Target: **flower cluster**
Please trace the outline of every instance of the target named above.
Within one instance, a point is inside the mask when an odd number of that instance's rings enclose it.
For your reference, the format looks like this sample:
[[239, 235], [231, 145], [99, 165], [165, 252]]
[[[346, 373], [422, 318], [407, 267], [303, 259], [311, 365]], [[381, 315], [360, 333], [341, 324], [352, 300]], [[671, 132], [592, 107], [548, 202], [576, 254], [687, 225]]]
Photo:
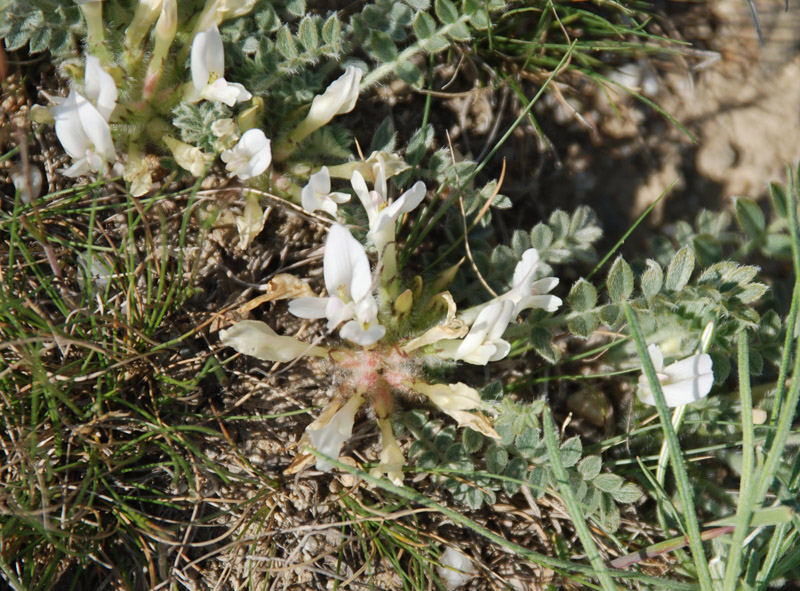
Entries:
[[[491, 438], [499, 438], [486, 414], [492, 410], [475, 389], [463, 383], [430, 383], [426, 378], [426, 368], [441, 365], [443, 359], [481, 365], [504, 358], [510, 352], [510, 344], [502, 338], [507, 328], [521, 312], [532, 307], [554, 312], [561, 304], [561, 299], [547, 293], [559, 283], [555, 278], [535, 279], [540, 261], [536, 249], [526, 251], [516, 267], [511, 289], [486, 303], [460, 312], [448, 291], [426, 296], [420, 286], [403, 290], [397, 271], [395, 230], [400, 217], [420, 206], [426, 195], [426, 185], [420, 181], [392, 201], [387, 184], [386, 162], [396, 158], [377, 156], [375, 168], [351, 169], [351, 186], [365, 210], [370, 224], [365, 236], [377, 259], [373, 269], [366, 249], [344, 225], [333, 223], [326, 239], [323, 260], [323, 273], [327, 296], [292, 296], [287, 309], [299, 318], [324, 319], [329, 335], [337, 330], [340, 340], [325, 346], [308, 344], [291, 337], [279, 336], [264, 322], [245, 320], [219, 333], [223, 344], [262, 360], [286, 362], [306, 355], [327, 358], [339, 376], [332, 399], [318, 418], [308, 426], [301, 442], [301, 453], [287, 472], [294, 473], [316, 460], [305, 448], [312, 448], [327, 458], [337, 458], [345, 441], [350, 437], [358, 409], [370, 404], [381, 432], [383, 450], [374, 473], [401, 484], [404, 458], [390, 425], [396, 396], [427, 400], [462, 426], [471, 428]], [[330, 192], [330, 173], [324, 167], [312, 177], [304, 193], [306, 207], [336, 214], [336, 205], [348, 201], [347, 194]], [[316, 459], [317, 470], [331, 469], [328, 459]], [[371, 189], [362, 171], [370, 170]]]
[[[54, 123], [58, 139], [74, 163], [63, 174], [74, 177], [90, 173], [104, 173], [106, 165], [117, 163], [116, 143], [125, 147], [125, 154], [114, 172], [124, 174], [135, 197], [152, 189], [151, 159], [143, 157], [143, 148], [150, 143], [163, 143], [179, 166], [196, 176], [203, 175], [211, 162], [220, 156], [228, 173], [244, 181], [258, 178], [268, 170], [273, 161], [272, 142], [257, 125], [264, 102], [242, 85], [225, 78], [225, 53], [219, 26], [224, 20], [244, 15], [254, 8], [255, 0], [207, 0], [191, 29], [179, 32], [177, 0], [140, 0], [130, 23], [121, 39], [121, 52], [109, 51], [103, 17], [103, 2], [77, 0], [87, 24], [88, 38], [82, 92], [72, 89], [66, 99], [55, 97], [49, 109], [37, 108], [31, 116], [39, 122]], [[308, 114], [279, 144], [280, 159], [286, 159], [307, 136], [327, 124], [336, 116], [352, 111], [358, 99], [362, 70], [351, 66], [321, 94], [312, 100]], [[250, 103], [235, 119], [230, 118], [215, 122], [211, 130], [219, 139], [208, 152], [165, 133], [164, 121], [157, 118], [173, 111], [176, 103], [196, 103], [209, 100], [230, 107]], [[168, 57], [173, 48], [179, 57], [188, 57], [188, 83], [165, 75]], [[144, 70], [138, 64], [149, 59], [143, 80], [134, 80]], [[115, 108], [120, 91], [127, 97], [126, 104]], [[178, 68], [176, 76], [186, 79], [187, 75]], [[139, 133], [151, 134], [149, 139], [139, 139]], [[152, 28], [152, 51], [147, 47]]]

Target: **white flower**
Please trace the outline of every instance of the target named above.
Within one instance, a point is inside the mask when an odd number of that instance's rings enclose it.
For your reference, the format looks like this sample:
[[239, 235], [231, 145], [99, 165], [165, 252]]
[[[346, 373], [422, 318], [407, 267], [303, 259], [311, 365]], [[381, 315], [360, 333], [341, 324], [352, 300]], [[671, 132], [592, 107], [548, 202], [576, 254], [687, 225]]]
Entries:
[[311, 133], [328, 123], [334, 116], [350, 112], [354, 107], [359, 95], [359, 87], [362, 75], [362, 71], [356, 67], [348, 66], [344, 74], [330, 84], [324, 93], [314, 97], [310, 110], [306, 118], [291, 134], [292, 141], [299, 142]]
[[221, 153], [221, 158], [226, 164], [226, 170], [244, 180], [259, 176], [269, 167], [272, 161], [271, 142], [260, 129], [251, 129], [245, 132], [234, 147]]
[[461, 552], [449, 546], [439, 558], [440, 566], [437, 567], [437, 573], [444, 583], [447, 590], [451, 591], [464, 585], [476, 576], [475, 568], [470, 558]]
[[512, 317], [514, 310], [513, 302], [506, 300], [490, 302], [479, 312], [466, 337], [462, 340], [448, 340], [440, 341], [435, 345], [440, 356], [457, 360], [462, 360], [472, 364], [481, 365], [504, 358], [510, 350], [510, 344], [501, 338]]
[[299, 357], [308, 355], [312, 356], [323, 357], [327, 355], [327, 350], [322, 347], [310, 345], [292, 337], [278, 335], [264, 322], [249, 320], [244, 320], [227, 329], [220, 330], [220, 340], [224, 345], [234, 348], [237, 352], [251, 356], [264, 361], [289, 362]]
[[512, 317], [516, 317], [524, 310], [530, 308], [544, 309], [548, 312], [553, 312], [561, 306], [562, 300], [555, 296], [546, 294], [558, 285], [560, 279], [553, 277], [547, 277], [534, 281], [535, 276], [540, 260], [538, 252], [535, 248], [530, 248], [524, 252], [521, 259], [516, 265], [513, 277], [513, 287], [507, 292], [481, 305], [467, 309], [459, 317], [467, 323], [471, 323], [486, 306], [493, 302], [500, 301], [511, 301], [514, 305]]
[[77, 177], [90, 171], [99, 172], [105, 163], [115, 159], [115, 152], [110, 127], [101, 112], [86, 99], [75, 91], [71, 91], [66, 100], [50, 108], [55, 121], [56, 135], [67, 153], [71, 156], [75, 163], [62, 174], [72, 177]]
[[323, 268], [325, 284], [329, 296], [324, 298], [304, 297], [293, 300], [289, 303], [289, 310], [293, 315], [304, 318], [328, 318], [327, 329], [332, 330], [342, 322], [346, 322], [340, 331], [341, 337], [362, 346], [372, 345], [384, 336], [385, 329], [377, 320], [377, 304], [372, 294], [372, 279], [368, 259], [364, 248], [350, 233], [344, 226], [336, 224], [331, 227], [326, 241]]
[[[348, 400], [333, 416], [327, 424], [316, 429], [307, 429], [306, 433], [313, 447], [319, 452], [331, 458], [338, 459], [343, 443], [351, 437], [356, 413], [364, 402], [364, 398], [358, 394]], [[321, 471], [328, 471], [334, 466], [329, 462], [323, 459], [317, 459], [316, 468]]]
[[192, 44], [191, 55], [191, 70], [193, 87], [194, 92], [190, 94], [189, 100], [194, 101], [204, 99], [222, 102], [229, 106], [249, 99], [253, 96], [240, 84], [227, 82], [224, 78], [224, 49], [221, 36], [216, 25], [196, 35]]
[[203, 174], [208, 164], [212, 158], [204, 153], [197, 147], [185, 143], [168, 136], [163, 139], [171, 151], [177, 164], [182, 168], [188, 171], [195, 176], [199, 176]]
[[376, 189], [369, 191], [363, 176], [358, 171], [354, 171], [351, 180], [352, 185], [367, 213], [370, 225], [368, 238], [376, 248], [379, 254], [382, 255], [385, 247], [395, 241], [395, 226], [400, 216], [413, 210], [422, 202], [426, 193], [426, 186], [422, 181], [418, 181], [407, 191], [390, 204], [387, 199], [387, 191], [385, 174], [381, 166], [374, 185]]
[[[707, 354], [696, 354], [665, 367], [662, 353], [658, 345], [652, 344], [648, 347], [648, 352], [660, 384], [668, 407], [677, 407], [697, 401], [706, 396], [712, 388], [714, 379], [712, 368], [712, 358]], [[655, 405], [655, 399], [646, 376], [644, 374], [639, 377], [638, 397], [644, 404]]]
[[323, 166], [317, 173], [310, 175], [308, 184], [302, 189], [301, 198], [302, 205], [305, 210], [311, 212], [318, 210], [324, 211], [332, 216], [336, 215], [339, 204], [349, 201], [350, 195], [346, 193], [336, 192], [331, 192], [331, 188], [330, 175], [327, 167]]

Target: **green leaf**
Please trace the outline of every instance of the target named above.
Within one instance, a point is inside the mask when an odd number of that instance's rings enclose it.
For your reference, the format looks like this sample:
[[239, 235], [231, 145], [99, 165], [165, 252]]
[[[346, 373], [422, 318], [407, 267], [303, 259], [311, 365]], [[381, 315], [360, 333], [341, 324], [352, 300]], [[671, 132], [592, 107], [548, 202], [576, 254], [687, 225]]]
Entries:
[[734, 199], [734, 210], [737, 222], [741, 229], [752, 239], [758, 238], [764, 231], [766, 224], [764, 215], [759, 206], [754, 202], [746, 198], [740, 197]]
[[332, 14], [326, 21], [322, 29], [322, 37], [325, 44], [337, 52], [341, 50], [341, 24], [335, 14]]
[[377, 128], [373, 135], [370, 146], [370, 152], [382, 151], [391, 152], [395, 151], [396, 135], [393, 122], [392, 117], [386, 117]]
[[578, 465], [577, 469], [579, 473], [584, 480], [592, 480], [599, 474], [602, 467], [602, 461], [600, 456], [594, 455], [585, 457]]
[[589, 282], [584, 279], [579, 279], [573, 286], [568, 296], [568, 301], [572, 310], [578, 312], [584, 312], [593, 309], [596, 305], [598, 296], [596, 288]]
[[617, 325], [623, 320], [624, 314], [620, 306], [613, 304], [609, 304], [600, 308], [600, 320], [606, 325], [612, 327]]
[[610, 495], [602, 495], [600, 506], [600, 518], [605, 529], [612, 533], [616, 531], [619, 527], [621, 522], [619, 510], [617, 506]]
[[316, 25], [311, 17], [307, 16], [301, 20], [298, 30], [298, 37], [306, 52], [313, 52], [319, 47], [319, 39]]
[[508, 462], [509, 458], [507, 450], [505, 448], [498, 445], [493, 445], [486, 450], [486, 457], [487, 467], [489, 471], [498, 474], [502, 474]]
[[607, 287], [609, 295], [612, 301], [616, 303], [629, 299], [634, 287], [634, 279], [633, 274], [629, 265], [622, 257], [618, 257], [609, 272], [607, 280]]
[[592, 480], [592, 484], [601, 491], [610, 493], [621, 489], [625, 481], [622, 477], [612, 473], [602, 473]]
[[752, 303], [762, 297], [769, 289], [766, 285], [759, 283], [752, 283], [747, 286], [737, 293], [736, 297], [743, 303], [746, 304]]
[[448, 36], [456, 41], [460, 41], [462, 42], [470, 40], [472, 36], [469, 29], [466, 24], [462, 20], [452, 25], [450, 29], [447, 32]]
[[417, 88], [421, 87], [424, 81], [424, 77], [422, 71], [411, 61], [402, 61], [398, 64], [397, 71], [398, 76], [405, 82], [412, 87]]
[[666, 291], [680, 291], [687, 285], [693, 271], [695, 263], [695, 258], [693, 250], [688, 247], [684, 247], [675, 254], [670, 263], [667, 272], [665, 284]]
[[454, 3], [449, 0], [436, 0], [435, 3], [434, 9], [437, 16], [440, 21], [445, 24], [452, 24], [458, 20], [459, 16], [458, 10]]
[[[508, 464], [505, 470], [505, 476], [511, 478], [522, 481], [526, 478], [528, 466], [527, 462], [521, 458], [515, 456]], [[503, 481], [503, 487], [508, 494], [514, 494], [519, 491], [521, 485], [515, 482]]]
[[406, 159], [409, 164], [414, 166], [418, 165], [432, 144], [434, 132], [432, 124], [429, 124], [414, 133], [409, 141], [406, 151]]
[[405, 0], [405, 3], [413, 9], [418, 11], [422, 11], [427, 10], [430, 6], [430, 0]]
[[396, 59], [398, 52], [397, 48], [394, 42], [387, 34], [377, 30], [373, 30], [370, 35], [370, 45], [377, 59], [383, 62], [391, 62]]
[[294, 40], [289, 29], [288, 25], [284, 25], [278, 32], [276, 36], [276, 46], [281, 55], [289, 61], [298, 57], [298, 51]]
[[643, 493], [641, 489], [634, 483], [626, 483], [617, 490], [611, 492], [612, 497], [619, 503], [628, 504], [637, 502], [641, 497]]
[[33, 32], [29, 41], [29, 51], [33, 54], [47, 50], [50, 43], [52, 28], [44, 27]]
[[462, 441], [464, 450], [468, 453], [473, 453], [481, 449], [484, 439], [482, 434], [469, 428], [462, 430]]
[[577, 336], [584, 338], [591, 336], [598, 327], [600, 322], [600, 316], [598, 312], [594, 311], [592, 312], [582, 313], [571, 315], [568, 318], [567, 324], [570, 331]]
[[540, 251], [545, 250], [550, 247], [553, 241], [553, 232], [547, 224], [539, 223], [530, 231], [530, 242], [533, 247]]
[[560, 350], [553, 346], [552, 341], [552, 335], [549, 330], [539, 327], [535, 327], [531, 330], [530, 337], [530, 342], [537, 354], [538, 354], [548, 362], [553, 365], [557, 363], [560, 358], [561, 354]]
[[286, 8], [288, 12], [297, 17], [301, 17], [307, 13], [306, 4], [306, 0], [288, 0], [286, 4]]
[[438, 33], [421, 42], [422, 49], [431, 54], [435, 54], [448, 49], [452, 43], [443, 35]]
[[482, 8], [478, 8], [475, 12], [470, 12], [470, 22], [471, 26], [477, 30], [482, 31], [488, 29], [490, 25], [490, 21], [488, 12]]
[[433, 36], [436, 31], [437, 27], [435, 20], [428, 12], [420, 12], [415, 19], [413, 26], [415, 34], [420, 41], [427, 39]]
[[788, 218], [789, 208], [789, 200], [785, 188], [777, 183], [771, 182], [769, 186], [769, 190], [774, 210], [779, 217], [784, 219]]
[[568, 468], [577, 464], [581, 457], [582, 453], [582, 444], [578, 436], [574, 436], [563, 442], [559, 448], [562, 463], [565, 468]]
[[528, 479], [529, 486], [534, 495], [538, 499], [545, 495], [549, 479], [549, 470], [543, 466], [536, 466], [529, 472]]

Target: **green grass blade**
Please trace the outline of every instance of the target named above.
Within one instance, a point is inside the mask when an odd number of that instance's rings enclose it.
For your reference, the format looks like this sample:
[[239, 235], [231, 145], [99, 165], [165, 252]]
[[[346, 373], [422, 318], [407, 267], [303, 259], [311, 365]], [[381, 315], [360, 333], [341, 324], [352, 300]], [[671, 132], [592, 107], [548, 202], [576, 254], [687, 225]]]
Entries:
[[573, 491], [570, 485], [567, 473], [562, 463], [553, 419], [549, 408], [545, 408], [542, 419], [543, 429], [550, 463], [559, 485], [559, 489], [588, 558], [596, 573], [602, 587], [606, 591], [616, 591], [616, 587], [604, 562], [601, 557], [587, 524], [587, 519], [583, 514]]
[[647, 346], [637, 318], [629, 303], [625, 301], [623, 305], [624, 312], [632, 333], [644, 371], [654, 395], [657, 409], [664, 434], [670, 448], [671, 462], [684, 514], [685, 524], [691, 550], [701, 587], [705, 591], [712, 591], [712, 582], [707, 560], [704, 551], [690, 483], [677, 436], [672, 424], [669, 411], [659, 382], [647, 351]]

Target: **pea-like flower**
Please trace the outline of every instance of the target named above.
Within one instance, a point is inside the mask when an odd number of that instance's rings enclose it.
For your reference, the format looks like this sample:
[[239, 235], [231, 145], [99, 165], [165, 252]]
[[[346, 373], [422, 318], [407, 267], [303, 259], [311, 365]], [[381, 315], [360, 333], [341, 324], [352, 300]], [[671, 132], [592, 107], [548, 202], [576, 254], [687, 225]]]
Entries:
[[[712, 358], [707, 354], [696, 354], [664, 367], [663, 353], [658, 345], [652, 344], [648, 348], [648, 352], [660, 384], [668, 407], [676, 407], [691, 403], [701, 399], [709, 393], [713, 385], [714, 378], [712, 368]], [[655, 405], [655, 399], [646, 375], [639, 376], [638, 397], [644, 404]]]
[[[320, 418], [307, 428], [306, 433], [310, 442], [317, 451], [329, 457], [338, 459], [343, 443], [351, 437], [356, 414], [364, 402], [364, 398], [357, 393], [344, 403], [326, 422], [327, 414], [324, 410]], [[323, 459], [317, 459], [316, 468], [321, 471], [328, 471], [333, 467], [331, 463]]]
[[514, 318], [527, 308], [543, 309], [548, 312], [553, 312], [563, 304], [561, 299], [548, 293], [559, 284], [559, 278], [551, 277], [534, 280], [540, 261], [538, 251], [533, 247], [524, 252], [514, 271], [512, 287], [509, 291], [483, 304], [465, 310], [458, 318], [470, 324], [487, 305], [499, 301], [511, 301], [514, 305], [512, 317]]
[[63, 174], [70, 177], [77, 177], [90, 171], [95, 172], [101, 171], [105, 163], [115, 159], [115, 153], [109, 125], [101, 113], [84, 97], [73, 90], [61, 104], [52, 107], [51, 111], [55, 120], [55, 129], [57, 137], [67, 153], [71, 156], [74, 162]]
[[188, 100], [195, 101], [202, 99], [222, 102], [229, 106], [250, 99], [253, 95], [240, 84], [227, 82], [224, 77], [224, 49], [221, 36], [216, 25], [196, 35], [193, 42], [191, 52], [191, 69], [193, 89], [189, 94]]
[[336, 224], [331, 227], [326, 242], [323, 263], [323, 271], [326, 288], [329, 296], [321, 298], [305, 297], [294, 299], [289, 304], [289, 313], [302, 318], [328, 318], [327, 329], [332, 330], [344, 322], [340, 332], [341, 337], [362, 346], [373, 345], [385, 335], [385, 328], [377, 321], [378, 306], [372, 294], [372, 277], [368, 259], [364, 248], [350, 233], [344, 226]]
[[330, 122], [333, 117], [350, 112], [354, 108], [359, 95], [362, 72], [359, 68], [348, 66], [345, 72], [338, 79], [331, 83], [323, 94], [314, 97], [309, 113], [304, 120], [292, 133], [290, 137], [293, 142], [298, 143], [313, 132]]
[[220, 330], [220, 339], [222, 343], [233, 348], [240, 353], [252, 356], [263, 361], [288, 362], [302, 356], [312, 356], [323, 357], [327, 355], [327, 349], [323, 347], [310, 345], [292, 337], [278, 335], [273, 329], [263, 322], [251, 320], [244, 320], [227, 329]]
[[329, 171], [327, 167], [323, 166], [318, 172], [310, 175], [308, 184], [306, 184], [302, 190], [301, 197], [301, 204], [306, 211], [313, 212], [319, 210], [324, 211], [332, 216], [335, 216], [338, 208], [338, 204], [344, 203], [350, 200], [350, 195], [346, 193], [336, 192], [331, 192], [331, 183]]
[[456, 360], [462, 360], [472, 364], [485, 365], [490, 361], [496, 361], [505, 357], [510, 350], [510, 344], [502, 338], [515, 310], [513, 302], [506, 300], [498, 300], [490, 303], [479, 312], [467, 335], [464, 339], [451, 339], [440, 341], [434, 345], [439, 355]]
[[226, 170], [244, 180], [259, 176], [269, 167], [272, 161], [271, 142], [260, 129], [251, 129], [245, 132], [234, 147], [221, 153], [221, 158], [226, 164]]

